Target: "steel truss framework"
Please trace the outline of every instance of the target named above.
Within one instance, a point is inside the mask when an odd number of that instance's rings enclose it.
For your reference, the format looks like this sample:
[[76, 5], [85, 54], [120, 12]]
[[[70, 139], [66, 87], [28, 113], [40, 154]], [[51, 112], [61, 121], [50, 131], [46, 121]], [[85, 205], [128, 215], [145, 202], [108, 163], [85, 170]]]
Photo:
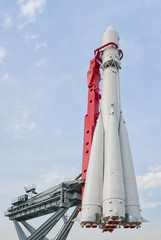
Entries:
[[[5, 212], [5, 216], [9, 217], [10, 220], [13, 220], [17, 233], [19, 240], [49, 240], [45, 237], [61, 218], [65, 219], [62, 227], [55, 237], [51, 240], [65, 240], [67, 237], [74, 223], [73, 219], [77, 217], [79, 211], [78, 210], [80, 206], [81, 202], [81, 188], [83, 181], [77, 177], [75, 180], [70, 180], [62, 183], [39, 194], [21, 202], [14, 203], [11, 207], [9, 207], [7, 212]], [[37, 229], [36, 229], [27, 222], [26, 221], [37, 217], [45, 215], [51, 213], [55, 213], [47, 220]], [[76, 207], [68, 219], [66, 218], [65, 213], [72, 207]], [[28, 238], [22, 229], [21, 224], [30, 232], [30, 236]]]

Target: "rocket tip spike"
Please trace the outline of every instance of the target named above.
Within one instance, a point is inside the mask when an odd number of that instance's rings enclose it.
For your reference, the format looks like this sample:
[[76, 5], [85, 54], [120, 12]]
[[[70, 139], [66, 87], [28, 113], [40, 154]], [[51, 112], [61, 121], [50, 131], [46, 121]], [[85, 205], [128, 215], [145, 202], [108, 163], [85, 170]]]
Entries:
[[110, 25], [110, 27], [109, 25], [105, 32], [103, 36], [103, 45], [107, 44], [109, 42], [113, 42], [118, 45], [119, 45], [119, 37], [117, 32], [114, 27]]

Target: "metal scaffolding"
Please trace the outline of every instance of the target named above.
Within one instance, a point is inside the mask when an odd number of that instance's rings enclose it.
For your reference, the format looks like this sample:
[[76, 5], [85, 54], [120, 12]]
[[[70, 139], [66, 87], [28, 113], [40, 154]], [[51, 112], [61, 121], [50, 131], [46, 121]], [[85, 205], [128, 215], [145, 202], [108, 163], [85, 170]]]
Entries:
[[[15, 226], [19, 240], [49, 240], [45, 237], [61, 218], [65, 219], [62, 227], [52, 240], [65, 240], [67, 237], [74, 223], [73, 219], [77, 217], [79, 208], [81, 203], [81, 189], [83, 181], [77, 177], [76, 179], [72, 180], [66, 181], [41, 193], [36, 195], [29, 198], [27, 194], [22, 195], [12, 201], [12, 206], [7, 209], [7, 212], [5, 212], [5, 216], [9, 217], [10, 220], [12, 220]], [[55, 213], [51, 217], [44, 222], [37, 230], [26, 221], [35, 218], [36, 218], [50, 213]], [[65, 215], [66, 213], [71, 207], [76, 207], [68, 219]], [[30, 232], [30, 236], [28, 238], [22, 229], [21, 224]]]

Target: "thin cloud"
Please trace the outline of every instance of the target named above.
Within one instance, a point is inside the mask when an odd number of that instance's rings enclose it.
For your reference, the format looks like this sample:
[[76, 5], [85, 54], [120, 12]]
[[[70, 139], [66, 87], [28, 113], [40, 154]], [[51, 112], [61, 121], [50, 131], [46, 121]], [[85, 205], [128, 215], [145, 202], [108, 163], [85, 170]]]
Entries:
[[20, 30], [24, 29], [24, 27], [30, 23], [34, 22], [33, 21], [32, 19], [27, 19], [29, 20], [26, 20], [22, 22], [17, 25], [17, 28]]
[[[159, 172], [149, 172], [145, 174], [143, 176], [139, 176], [135, 177], [137, 178], [137, 183], [139, 188], [145, 190], [145, 189], [154, 188], [161, 187], [161, 171], [157, 171]], [[160, 167], [157, 168], [160, 169]]]
[[23, 138], [24, 136], [24, 132], [27, 130], [31, 130], [35, 129], [36, 125], [36, 123], [34, 122], [28, 123], [24, 118], [20, 120], [13, 121], [7, 129], [7, 130], [11, 131], [14, 135], [15, 138]]
[[1, 81], [5, 81], [3, 82], [10, 80], [10, 77], [8, 73], [7, 72], [5, 73], [4, 74], [1, 78]]
[[24, 0], [17, 0], [17, 4], [21, 4], [26, 1]]
[[152, 208], [153, 209], [159, 207], [157, 206], [161, 206], [161, 202], [145, 202], [147, 203], [144, 202], [142, 203], [141, 204], [141, 205], [143, 209], [147, 209]]
[[35, 22], [37, 14], [41, 14], [43, 11], [46, 1], [47, 0], [29, 0], [26, 2], [22, 1], [18, 1], [19, 7], [19, 14], [18, 16], [19, 18], [24, 20], [22, 24], [21, 22], [18, 26], [19, 29], [23, 29], [26, 25], [32, 22]]
[[153, 167], [155, 166], [150, 166], [149, 169], [150, 171], [155, 172], [160, 172], [161, 170], [161, 166], [157, 166]]
[[11, 15], [5, 14], [3, 19], [2, 26], [3, 28], [7, 29], [11, 27], [12, 27], [13, 23], [13, 20]]
[[6, 56], [6, 51], [1, 45], [0, 48], [0, 62], [1, 64], [3, 60]]
[[62, 180], [67, 177], [63, 174], [59, 172], [61, 171], [57, 170], [55, 170], [51, 172], [40, 176], [40, 177], [45, 183], [46, 184], [50, 184], [48, 183], [54, 182], [58, 180]]
[[34, 62], [34, 66], [38, 68], [39, 68], [45, 65], [49, 59], [50, 58], [40, 58], [38, 61]]
[[14, 137], [17, 138], [24, 138], [24, 136], [26, 133], [26, 132], [34, 130], [36, 127], [36, 122], [32, 121], [29, 120], [29, 112], [26, 110], [22, 108], [24, 107], [20, 104], [15, 106], [17, 107], [16, 108], [18, 112], [20, 111], [21, 113], [19, 119], [17, 120], [12, 121], [10, 125], [8, 126], [7, 130], [11, 132], [12, 134], [13, 132]]
[[44, 47], [42, 48], [46, 48], [47, 47], [47, 43], [43, 42], [45, 43], [40, 43], [35, 45], [35, 51], [37, 51], [41, 48]]
[[149, 192], [148, 195], [149, 197], [153, 197], [153, 192]]
[[37, 39], [37, 35], [35, 34], [31, 34], [33, 35], [26, 35], [25, 38], [25, 42], [29, 42], [34, 40]]
[[[56, 169], [52, 171], [45, 174], [42, 174], [40, 177], [41, 180], [43, 184], [50, 185], [51, 183], [53, 184], [57, 184], [63, 181], [68, 181], [73, 179], [78, 176], [79, 172], [78, 169], [75, 169], [70, 167], [66, 167], [64, 172], [63, 167], [64, 166], [54, 166], [53, 169]], [[69, 178], [69, 173], [70, 171], [70, 176], [74, 175], [73, 176], [73, 178]]]
[[35, 129], [36, 125], [36, 123], [35, 122], [31, 122], [28, 126], [28, 129], [31, 130]]

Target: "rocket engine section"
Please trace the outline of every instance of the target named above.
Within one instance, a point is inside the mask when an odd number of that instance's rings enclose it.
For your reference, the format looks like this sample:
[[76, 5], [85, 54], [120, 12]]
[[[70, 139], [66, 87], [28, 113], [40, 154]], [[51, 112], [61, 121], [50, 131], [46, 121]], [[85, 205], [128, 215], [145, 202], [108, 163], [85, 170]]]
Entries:
[[124, 120], [122, 114], [120, 100], [119, 74], [120, 64], [120, 60], [122, 52], [118, 48], [119, 42], [119, 38], [118, 34], [112, 26], [109, 26], [103, 36], [103, 45], [106, 46], [102, 52], [102, 66], [103, 70], [101, 103], [99, 116], [97, 120], [94, 132], [90, 155], [84, 190], [82, 202], [80, 221], [81, 226], [96, 228], [97, 227], [101, 228], [103, 232], [107, 231], [111, 232], [115, 229], [121, 226], [125, 228], [136, 228], [140, 227], [143, 220], [140, 214], [140, 205], [131, 153], [128, 136]]

